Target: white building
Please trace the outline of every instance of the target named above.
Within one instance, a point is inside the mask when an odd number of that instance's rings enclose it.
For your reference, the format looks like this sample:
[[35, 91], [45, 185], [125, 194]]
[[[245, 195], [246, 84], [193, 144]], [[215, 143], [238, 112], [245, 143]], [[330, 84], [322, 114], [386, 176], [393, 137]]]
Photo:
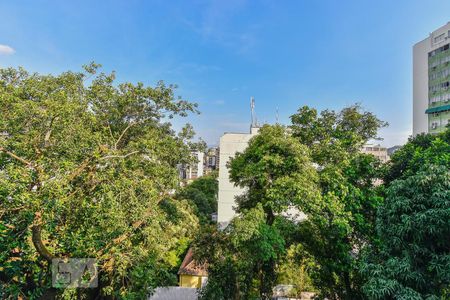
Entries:
[[370, 154], [373, 155], [381, 161], [381, 162], [386, 163], [390, 158], [387, 151], [387, 148], [382, 146], [378, 144], [379, 145], [369, 144], [365, 144], [361, 150], [362, 153]]
[[218, 212], [217, 220], [220, 228], [223, 228], [227, 226], [230, 221], [235, 215], [236, 213], [233, 208], [235, 207], [235, 197], [243, 193], [243, 189], [235, 186], [229, 179], [229, 169], [227, 168], [227, 164], [230, 160], [230, 158], [235, 156], [236, 152], [241, 152], [245, 150], [251, 137], [255, 136], [260, 128], [256, 127], [252, 127], [249, 133], [225, 133], [220, 139], [220, 144], [219, 173]]
[[413, 50], [413, 135], [424, 133], [437, 133], [443, 131], [445, 127], [449, 122], [450, 116], [450, 51], [449, 47], [450, 41], [450, 22], [434, 31], [425, 39], [414, 45]]
[[183, 165], [179, 166], [180, 178], [189, 182], [190, 181], [203, 176], [204, 174], [204, 153], [200, 151], [192, 151], [191, 154], [196, 162], [194, 162], [188, 165]]

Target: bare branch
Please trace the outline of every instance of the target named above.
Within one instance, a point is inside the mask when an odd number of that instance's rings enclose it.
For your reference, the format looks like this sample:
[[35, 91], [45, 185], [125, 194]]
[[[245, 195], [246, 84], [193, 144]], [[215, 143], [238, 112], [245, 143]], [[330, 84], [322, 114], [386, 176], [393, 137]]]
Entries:
[[108, 121], [108, 127], [110, 136], [113, 141], [114, 139], [114, 138], [111, 127]]
[[134, 154], [139, 153], [139, 151], [134, 151], [132, 152], [131, 152], [125, 155], [111, 155], [105, 156], [100, 158], [99, 160], [103, 160], [115, 158], [119, 158], [121, 159], [126, 158]]
[[32, 163], [32, 162], [29, 161], [21, 157], [20, 157], [13, 153], [9, 151], [2, 147], [0, 147], [0, 152], [2, 152], [15, 159], [19, 161], [28, 166], [33, 167], [34, 167]]
[[49, 146], [50, 136], [51, 138], [52, 129], [54, 121], [58, 119], [58, 117], [53, 117], [50, 121], [49, 128], [46, 133], [44, 139], [44, 148], [48, 147]]
[[114, 146], [114, 150], [117, 150], [117, 147], [121, 140], [125, 134], [129, 129], [130, 128], [138, 123], [136, 122], [131, 122], [122, 132], [116, 142]]

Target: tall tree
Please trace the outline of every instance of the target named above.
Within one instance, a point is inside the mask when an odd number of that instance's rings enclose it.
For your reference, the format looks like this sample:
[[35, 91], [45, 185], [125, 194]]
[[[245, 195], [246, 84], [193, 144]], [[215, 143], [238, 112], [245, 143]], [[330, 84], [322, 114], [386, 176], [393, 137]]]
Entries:
[[[285, 243], [283, 233], [277, 227], [277, 218], [284, 219], [283, 213], [290, 209], [296, 209], [308, 213], [318, 210], [318, 206], [320, 195], [317, 188], [317, 173], [309, 158], [309, 152], [307, 148], [299, 143], [283, 126], [277, 125], [272, 126], [266, 125], [260, 129], [259, 134], [251, 139], [248, 146], [244, 152], [236, 154], [229, 164], [231, 180], [237, 185], [246, 189], [245, 193], [237, 198], [237, 212], [241, 215], [234, 220], [225, 233], [217, 233], [221, 238], [222, 242], [214, 245], [215, 249], [202, 257], [210, 263], [210, 273], [207, 291], [216, 290], [216, 294], [214, 299], [228, 299], [224, 296], [227, 291], [232, 290], [234, 299], [249, 299], [257, 294], [262, 299], [270, 299], [272, 295], [272, 290], [277, 278], [276, 266], [285, 253]], [[226, 272], [236, 275], [223, 277]], [[207, 299], [212, 299], [211, 294], [205, 294]], [[223, 252], [230, 254], [224, 255], [217, 254]], [[258, 216], [258, 220], [254, 220], [254, 216]], [[202, 247], [197, 247], [200, 252]]]
[[192, 182], [186, 186], [181, 188], [177, 193], [176, 198], [179, 199], [184, 199], [188, 201], [194, 208], [197, 216], [202, 224], [207, 224], [212, 222], [212, 214], [217, 212], [217, 202], [218, 186], [217, 173], [213, 173], [201, 177], [196, 179]]
[[420, 135], [412, 139], [393, 156], [391, 166], [387, 174], [388, 184], [386, 199], [378, 211], [377, 228], [380, 243], [371, 246], [361, 267], [362, 273], [369, 278], [364, 287], [365, 294], [371, 299], [447, 299], [450, 295], [450, 141], [450, 128], [443, 133], [439, 135]]
[[357, 299], [362, 297], [360, 290], [361, 283], [357, 270], [358, 251], [375, 237], [374, 225], [377, 206], [381, 203], [380, 191], [375, 185], [377, 178], [381, 177], [381, 163], [372, 156], [360, 153], [361, 147], [370, 139], [376, 138], [378, 129], [386, 124], [371, 113], [363, 111], [360, 106], [355, 105], [345, 108], [339, 112], [324, 110], [320, 114], [314, 109], [305, 106], [299, 109], [297, 113], [291, 116], [292, 125], [290, 126], [293, 135], [300, 143], [308, 146], [311, 153], [312, 161], [317, 165], [322, 203], [322, 209], [313, 214], [306, 222], [301, 223], [298, 229], [299, 233], [297, 241], [303, 244], [307, 252], [314, 257], [316, 262], [312, 277], [322, 297], [326, 297], [330, 299]]
[[[180, 253], [186, 248], [191, 232], [185, 230], [186, 224], [196, 224], [197, 220], [187, 202], [170, 200], [170, 191], [177, 186], [177, 164], [188, 162], [189, 153], [188, 140], [192, 135], [191, 127], [186, 127], [178, 136], [167, 120], [177, 115], [183, 116], [196, 111], [196, 105], [174, 97], [174, 86], [168, 86], [161, 82], [155, 87], [147, 87], [142, 84], [116, 83], [114, 74], [97, 73], [99, 66], [91, 63], [81, 72], [65, 72], [58, 76], [31, 74], [22, 69], [0, 69], [0, 76], [0, 231], [0, 277], [2, 298], [10, 296], [35, 299], [40, 296], [49, 298], [52, 293], [49, 269], [52, 259], [62, 257], [95, 257], [100, 265], [100, 286], [93, 294], [111, 298], [143, 299], [155, 285], [173, 282], [177, 278], [169, 272], [178, 264]], [[166, 209], [169, 202], [178, 207], [176, 216]], [[75, 297], [73, 290], [64, 290], [64, 295]]]

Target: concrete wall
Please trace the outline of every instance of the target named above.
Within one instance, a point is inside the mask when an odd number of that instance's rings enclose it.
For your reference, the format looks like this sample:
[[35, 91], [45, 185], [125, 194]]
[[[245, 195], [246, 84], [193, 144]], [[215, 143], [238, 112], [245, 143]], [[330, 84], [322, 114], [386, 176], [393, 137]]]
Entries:
[[430, 47], [430, 39], [428, 38], [414, 45], [413, 50], [413, 135], [415, 135], [428, 132], [428, 118], [424, 111], [428, 108], [428, 54]]
[[235, 196], [242, 194], [243, 190], [232, 183], [229, 178], [229, 171], [226, 166], [230, 159], [230, 157], [234, 157], [237, 152], [241, 152], [245, 150], [251, 137], [257, 134], [258, 128], [252, 128], [250, 133], [225, 133], [220, 139], [219, 177], [218, 178], [219, 182], [218, 205], [218, 223], [221, 228], [225, 227], [234, 216], [236, 213], [233, 208], [235, 205]]

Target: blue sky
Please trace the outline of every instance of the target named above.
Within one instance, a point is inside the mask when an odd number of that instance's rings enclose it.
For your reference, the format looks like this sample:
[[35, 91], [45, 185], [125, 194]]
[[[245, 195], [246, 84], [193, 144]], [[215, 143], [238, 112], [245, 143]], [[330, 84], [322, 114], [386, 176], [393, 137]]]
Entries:
[[120, 81], [141, 81], [152, 86], [159, 80], [179, 84], [177, 94], [198, 103], [203, 114], [189, 118], [199, 135], [210, 144], [217, 144], [222, 132], [246, 132], [250, 122], [249, 98], [255, 96], [258, 121], [274, 123], [278, 106], [280, 122], [287, 123], [290, 117], [300, 106], [308, 105], [321, 109], [327, 108], [336, 109], [358, 102], [391, 125], [380, 133], [384, 140], [382, 144], [389, 146], [404, 142], [412, 130], [412, 45], [425, 37], [432, 31], [450, 21], [450, 0], [408, 0], [339, 0], [256, 1], [234, 0], [212, 1], [15, 1], [0, 0], [0, 67], [20, 65], [33, 72], [56, 73], [69, 69], [78, 71], [82, 65], [93, 60], [103, 65], [106, 71], [116, 70]]

